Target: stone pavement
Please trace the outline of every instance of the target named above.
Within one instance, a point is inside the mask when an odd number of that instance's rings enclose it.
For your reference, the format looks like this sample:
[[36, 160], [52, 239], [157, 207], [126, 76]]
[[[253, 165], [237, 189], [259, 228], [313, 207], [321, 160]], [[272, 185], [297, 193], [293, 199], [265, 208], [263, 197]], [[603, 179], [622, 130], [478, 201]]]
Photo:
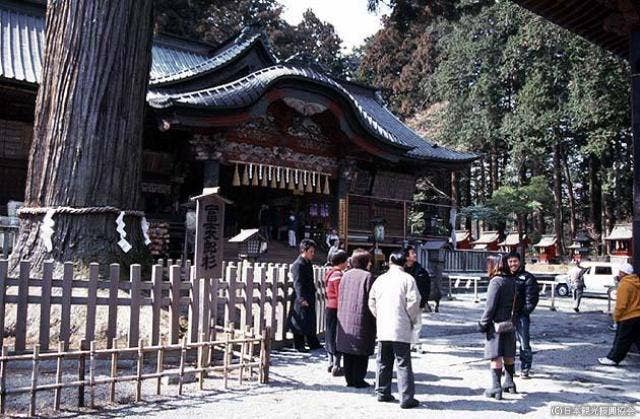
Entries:
[[[335, 417], [364, 418], [411, 417], [449, 417], [460, 414], [470, 418], [552, 417], [552, 410], [561, 405], [587, 409], [587, 404], [634, 406], [640, 418], [640, 356], [632, 355], [618, 368], [597, 365], [597, 358], [607, 354], [614, 335], [607, 328], [611, 321], [605, 313], [607, 300], [583, 299], [583, 310], [579, 315], [570, 310], [570, 299], [559, 299], [559, 311], [553, 312], [546, 307], [538, 308], [532, 318], [532, 341], [534, 360], [532, 380], [516, 379], [519, 395], [506, 394], [502, 402], [486, 398], [481, 394], [489, 379], [488, 361], [481, 360], [483, 348], [482, 335], [475, 330], [484, 303], [477, 304], [464, 294], [454, 301], [442, 301], [441, 313], [425, 313], [423, 319], [423, 345], [428, 353], [415, 355], [413, 361], [416, 383], [416, 396], [422, 403], [418, 409], [402, 411], [397, 403], [377, 403], [370, 390], [346, 389], [343, 377], [333, 377], [326, 372], [324, 355], [321, 350], [307, 355], [285, 350], [274, 353], [270, 385], [236, 387], [226, 391], [212, 390], [202, 392], [188, 391], [184, 397], [164, 397], [134, 406], [108, 408], [91, 416], [166, 417], [206, 417], [331, 418]], [[370, 359], [368, 380], [373, 383], [375, 361]]]

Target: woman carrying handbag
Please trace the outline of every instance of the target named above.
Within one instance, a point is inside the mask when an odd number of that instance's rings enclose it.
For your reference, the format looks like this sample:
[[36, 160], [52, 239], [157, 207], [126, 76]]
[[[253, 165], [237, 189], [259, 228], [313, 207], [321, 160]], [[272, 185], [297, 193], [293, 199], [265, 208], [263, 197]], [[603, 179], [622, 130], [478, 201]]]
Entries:
[[[506, 259], [502, 255], [489, 256], [487, 260], [487, 273], [490, 280], [487, 295], [485, 310], [479, 322], [479, 329], [486, 334], [485, 350], [485, 359], [490, 359], [492, 384], [485, 392], [485, 397], [492, 397], [498, 400], [502, 399], [502, 391], [516, 393], [516, 388], [513, 378], [515, 369], [514, 362], [516, 351], [516, 343], [514, 318], [516, 291], [514, 278], [509, 275], [509, 270]], [[505, 372], [505, 383], [501, 385], [503, 365]]]

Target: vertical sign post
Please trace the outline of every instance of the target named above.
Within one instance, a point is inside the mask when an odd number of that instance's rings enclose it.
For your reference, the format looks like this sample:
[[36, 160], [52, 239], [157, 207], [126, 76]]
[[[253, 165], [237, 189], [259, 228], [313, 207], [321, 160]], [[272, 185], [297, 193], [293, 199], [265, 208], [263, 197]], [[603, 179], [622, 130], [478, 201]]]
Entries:
[[[212, 278], [222, 278], [223, 249], [224, 243], [223, 239], [225, 211], [225, 205], [232, 203], [220, 196], [218, 187], [204, 188], [203, 193], [190, 199], [196, 202], [196, 231], [195, 236], [194, 271], [195, 278], [199, 279], [200, 290], [203, 291], [204, 282]], [[210, 307], [207, 300], [209, 296], [201, 292], [199, 296], [199, 309], [198, 336], [209, 336], [209, 310], [216, 310], [216, 307]]]

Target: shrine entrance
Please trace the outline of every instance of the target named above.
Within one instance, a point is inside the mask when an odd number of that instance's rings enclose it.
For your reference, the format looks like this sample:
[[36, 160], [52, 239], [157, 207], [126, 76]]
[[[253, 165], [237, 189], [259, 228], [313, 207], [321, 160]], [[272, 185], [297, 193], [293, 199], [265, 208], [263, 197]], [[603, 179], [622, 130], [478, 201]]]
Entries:
[[227, 213], [225, 229], [225, 238], [239, 233], [241, 229], [260, 228], [270, 240], [287, 243], [287, 233], [290, 222], [288, 218], [293, 215], [295, 219], [296, 234], [298, 241], [303, 238], [312, 238], [324, 251], [326, 233], [338, 225], [331, 215], [336, 213], [336, 202], [329, 193], [332, 189], [332, 182], [328, 176], [321, 173], [277, 166], [238, 162], [234, 162], [220, 166], [220, 185], [233, 204]]

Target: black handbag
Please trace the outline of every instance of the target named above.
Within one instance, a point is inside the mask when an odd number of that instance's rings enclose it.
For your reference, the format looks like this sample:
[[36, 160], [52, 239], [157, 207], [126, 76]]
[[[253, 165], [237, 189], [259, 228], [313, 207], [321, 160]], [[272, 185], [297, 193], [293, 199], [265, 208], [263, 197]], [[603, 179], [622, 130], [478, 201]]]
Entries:
[[494, 322], [494, 329], [496, 334], [507, 333], [512, 332], [516, 330], [515, 324], [513, 320], [514, 319], [514, 315], [516, 296], [516, 291], [514, 288], [514, 294], [510, 319], [505, 321], [499, 322]]

